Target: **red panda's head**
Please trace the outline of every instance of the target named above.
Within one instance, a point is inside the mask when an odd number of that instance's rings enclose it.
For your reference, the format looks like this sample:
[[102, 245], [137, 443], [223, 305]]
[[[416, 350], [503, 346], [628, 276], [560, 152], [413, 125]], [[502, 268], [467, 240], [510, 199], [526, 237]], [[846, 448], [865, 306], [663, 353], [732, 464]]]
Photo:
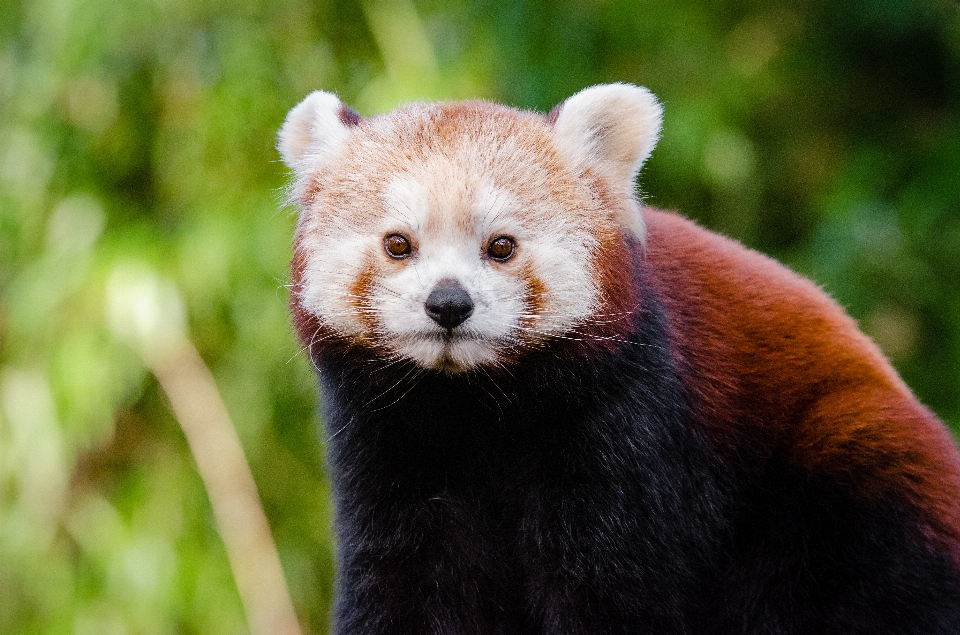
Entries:
[[386, 115], [362, 119], [330, 93], [314, 92], [290, 112], [279, 134], [279, 152], [295, 174], [292, 199], [301, 209], [295, 247], [292, 306], [305, 344], [330, 338], [379, 351], [384, 359], [409, 359], [424, 367], [456, 373], [480, 366], [505, 364], [553, 339], [575, 337], [632, 309], [627, 248], [630, 240], [643, 241], [644, 225], [634, 193], [636, 174], [658, 140], [662, 111], [655, 97], [643, 87], [615, 84], [591, 87], [571, 97], [546, 117], [483, 102], [408, 105]]

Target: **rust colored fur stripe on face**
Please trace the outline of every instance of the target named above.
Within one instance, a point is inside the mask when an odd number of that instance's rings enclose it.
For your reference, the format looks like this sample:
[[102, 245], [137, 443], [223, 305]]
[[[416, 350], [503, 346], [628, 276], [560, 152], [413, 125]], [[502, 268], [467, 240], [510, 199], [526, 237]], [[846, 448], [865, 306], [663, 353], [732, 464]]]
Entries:
[[525, 314], [519, 321], [521, 328], [526, 329], [537, 329], [537, 316], [541, 315], [545, 309], [542, 299], [546, 289], [541, 279], [535, 275], [533, 268], [529, 266], [525, 266], [521, 273], [521, 278], [526, 281], [525, 291], [523, 299], [523, 304], [525, 308]]
[[[586, 341], [591, 347], [606, 351], [614, 350], [618, 344], [635, 326], [635, 315], [641, 308], [642, 301], [633, 278], [634, 272], [633, 263], [638, 261], [642, 246], [626, 239], [622, 231], [612, 224], [596, 222], [592, 232], [598, 244], [594, 257], [594, 279], [599, 290], [600, 301], [591, 320], [581, 329]], [[583, 176], [590, 179], [591, 194], [598, 200], [598, 208], [607, 214], [614, 215], [617, 208], [625, 203], [616, 199], [603, 179], [588, 173]]]
[[367, 261], [361, 268], [350, 290], [350, 299], [359, 321], [363, 324], [365, 333], [374, 333], [377, 329], [377, 322], [373, 315], [373, 310], [370, 304], [371, 290], [376, 281], [377, 272], [374, 266]]
[[318, 341], [322, 341], [328, 334], [321, 332], [324, 330], [316, 316], [302, 306], [301, 301], [301, 293], [306, 264], [306, 256], [301, 248], [295, 248], [291, 265], [290, 308], [293, 318], [294, 327], [300, 341], [303, 345], [309, 347], [311, 356], [314, 352], [313, 347]]

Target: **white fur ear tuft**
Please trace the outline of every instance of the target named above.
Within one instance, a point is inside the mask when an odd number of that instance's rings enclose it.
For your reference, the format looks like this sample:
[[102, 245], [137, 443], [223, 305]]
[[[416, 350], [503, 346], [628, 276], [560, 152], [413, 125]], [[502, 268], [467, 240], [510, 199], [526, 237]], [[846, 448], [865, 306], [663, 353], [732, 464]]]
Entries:
[[279, 132], [277, 147], [284, 162], [299, 176], [324, 164], [342, 145], [348, 136], [350, 127], [357, 125], [360, 119], [356, 112], [343, 104], [335, 95], [322, 91], [315, 91], [309, 95], [289, 112]]
[[662, 108], [654, 95], [645, 88], [627, 84], [619, 83], [589, 87], [569, 98], [559, 106], [554, 125], [556, 141], [562, 150], [581, 168], [590, 167], [599, 168], [612, 178], [628, 182], [630, 188], [643, 163], [650, 155], [659, 137], [662, 120]]

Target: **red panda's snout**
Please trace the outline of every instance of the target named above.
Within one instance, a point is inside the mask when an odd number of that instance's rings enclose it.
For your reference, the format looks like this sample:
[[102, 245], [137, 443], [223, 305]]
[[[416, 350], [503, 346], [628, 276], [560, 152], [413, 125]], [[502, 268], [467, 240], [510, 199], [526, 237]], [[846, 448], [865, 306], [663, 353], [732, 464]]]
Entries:
[[449, 335], [457, 327], [469, 318], [474, 313], [474, 304], [470, 295], [456, 280], [448, 279], [441, 279], [428, 296], [424, 305], [426, 314], [442, 328], [446, 329]]

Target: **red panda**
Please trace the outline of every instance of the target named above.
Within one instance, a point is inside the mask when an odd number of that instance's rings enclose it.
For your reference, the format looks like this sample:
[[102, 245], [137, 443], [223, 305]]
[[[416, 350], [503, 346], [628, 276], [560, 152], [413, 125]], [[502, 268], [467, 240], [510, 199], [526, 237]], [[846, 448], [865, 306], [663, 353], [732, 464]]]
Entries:
[[407, 105], [387, 115], [362, 118], [330, 93], [314, 92], [290, 112], [279, 134], [278, 150], [295, 175], [290, 200], [301, 209], [294, 245], [291, 306], [295, 327], [318, 372], [339, 539], [334, 632], [366, 635], [779, 634], [960, 634], [960, 457], [946, 428], [917, 401], [876, 347], [827, 294], [774, 261], [671, 213], [641, 207], [635, 196], [635, 178], [659, 137], [662, 106], [645, 88], [617, 83], [584, 89], [544, 116], [483, 102]]

